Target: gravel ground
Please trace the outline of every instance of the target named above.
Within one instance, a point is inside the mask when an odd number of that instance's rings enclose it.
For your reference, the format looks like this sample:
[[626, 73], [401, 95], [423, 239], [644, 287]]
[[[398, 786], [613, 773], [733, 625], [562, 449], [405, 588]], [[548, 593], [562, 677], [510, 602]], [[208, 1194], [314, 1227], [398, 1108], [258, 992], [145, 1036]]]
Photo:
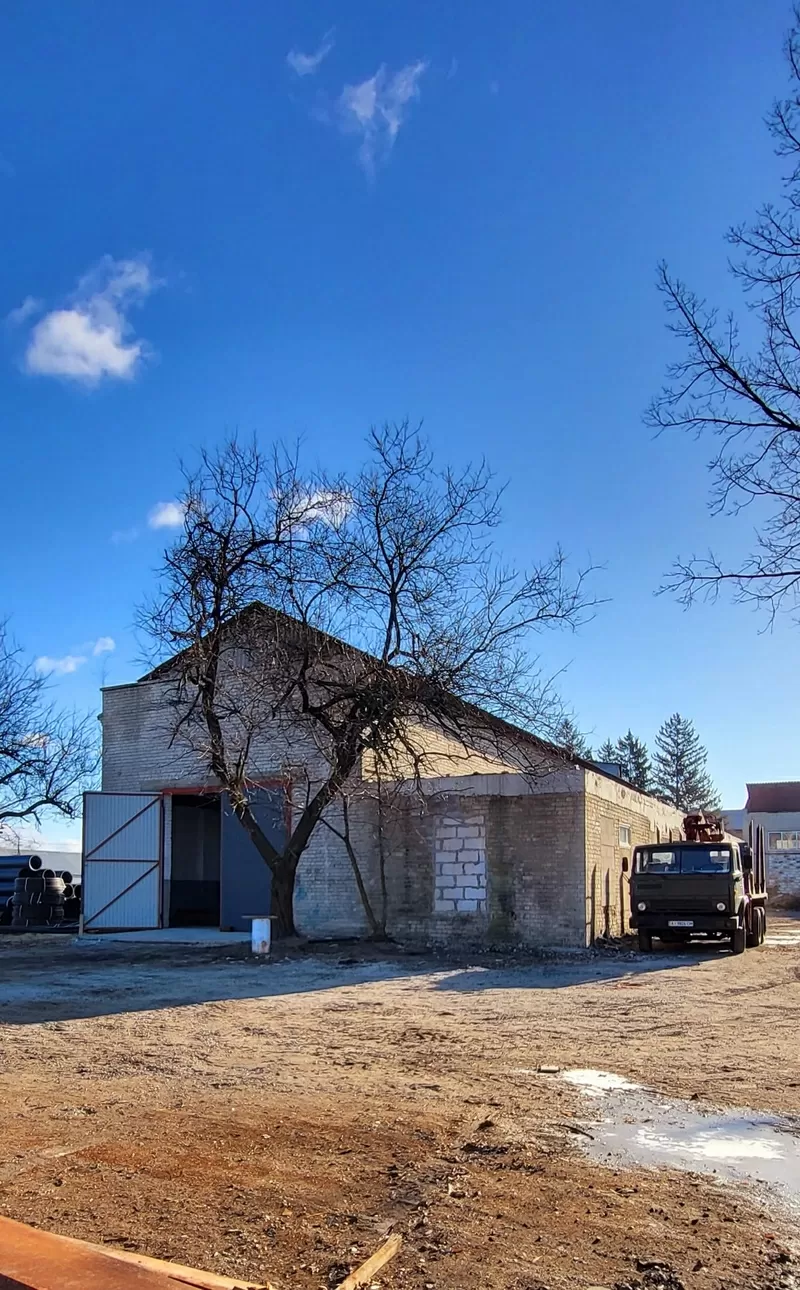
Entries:
[[740, 959], [696, 949], [644, 958], [625, 952], [543, 962], [482, 958], [460, 963], [356, 946], [328, 947], [264, 964], [238, 951], [31, 937], [0, 937], [0, 1209], [16, 1219], [251, 1279], [269, 1278], [284, 1290], [330, 1287], [395, 1229], [407, 1235], [403, 1253], [379, 1278], [380, 1285], [430, 1290], [619, 1287], [755, 1288], [795, 1286], [791, 1225], [767, 1196], [723, 1188], [710, 1177], [651, 1170], [619, 1170], [586, 1161], [578, 1147], [588, 1105], [578, 1090], [536, 1072], [541, 1065], [609, 1070], [667, 1094], [786, 1113], [800, 1113], [800, 922], [773, 918], [771, 944]]

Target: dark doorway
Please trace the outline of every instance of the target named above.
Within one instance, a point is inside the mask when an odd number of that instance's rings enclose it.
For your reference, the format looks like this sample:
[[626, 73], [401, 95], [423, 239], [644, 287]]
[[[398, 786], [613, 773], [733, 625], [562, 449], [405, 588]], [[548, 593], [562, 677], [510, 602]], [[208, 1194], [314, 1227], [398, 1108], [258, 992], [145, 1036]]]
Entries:
[[165, 894], [165, 904], [168, 911], [168, 925], [172, 927], [220, 927], [220, 860], [221, 816], [219, 796], [211, 794], [173, 795], [172, 802], [172, 852], [170, 877]]

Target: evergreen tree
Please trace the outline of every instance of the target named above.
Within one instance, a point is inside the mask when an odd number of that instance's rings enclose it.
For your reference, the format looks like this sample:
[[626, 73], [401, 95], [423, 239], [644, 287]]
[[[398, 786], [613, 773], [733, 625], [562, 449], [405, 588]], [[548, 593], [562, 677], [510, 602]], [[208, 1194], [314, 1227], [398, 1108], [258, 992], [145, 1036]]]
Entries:
[[652, 773], [650, 759], [646, 745], [634, 735], [629, 727], [628, 732], [618, 740], [615, 751], [615, 760], [621, 764], [624, 778], [642, 792], [650, 791]]
[[555, 729], [554, 742], [574, 756], [585, 759], [591, 759], [591, 750], [585, 737], [571, 718], [565, 716]]
[[615, 763], [619, 761], [618, 752], [618, 745], [614, 743], [609, 739], [607, 739], [598, 749], [594, 759], [598, 762], [605, 763]]
[[716, 790], [706, 768], [707, 752], [701, 743], [691, 721], [675, 712], [660, 728], [656, 737], [653, 764], [653, 789], [658, 796], [682, 811], [713, 809], [719, 804]]

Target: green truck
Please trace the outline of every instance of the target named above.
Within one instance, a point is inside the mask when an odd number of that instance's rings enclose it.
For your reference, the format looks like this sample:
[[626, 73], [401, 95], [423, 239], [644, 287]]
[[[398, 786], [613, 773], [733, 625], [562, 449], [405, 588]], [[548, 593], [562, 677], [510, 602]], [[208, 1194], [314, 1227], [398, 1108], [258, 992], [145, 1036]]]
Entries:
[[[667, 944], [686, 943], [695, 938], [729, 944], [735, 955], [762, 944], [766, 934], [766, 867], [763, 829], [751, 825], [747, 841], [726, 834], [721, 819], [698, 812], [684, 817], [684, 838], [634, 848], [630, 876], [631, 928], [637, 931], [640, 951], [651, 952], [654, 937]], [[623, 860], [623, 870], [629, 869], [627, 859]]]

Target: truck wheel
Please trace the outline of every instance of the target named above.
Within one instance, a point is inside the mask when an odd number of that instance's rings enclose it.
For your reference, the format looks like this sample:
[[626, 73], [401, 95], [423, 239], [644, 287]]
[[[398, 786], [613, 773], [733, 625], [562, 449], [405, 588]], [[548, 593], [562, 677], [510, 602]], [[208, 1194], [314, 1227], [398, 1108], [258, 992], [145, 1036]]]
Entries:
[[640, 953], [648, 953], [652, 952], [652, 935], [650, 932], [643, 929], [639, 929], [638, 934], [638, 945]]
[[759, 907], [755, 910], [756, 924], [756, 938], [755, 943], [758, 947], [764, 944], [766, 932], [766, 914], [763, 908]]
[[757, 906], [750, 905], [744, 912], [744, 919], [746, 943], [746, 948], [753, 948], [759, 946], [759, 910]]
[[732, 954], [739, 955], [744, 953], [747, 946], [747, 931], [743, 921], [741, 926], [736, 928], [731, 938]]
[[760, 944], [763, 944], [766, 938], [767, 922], [767, 916], [765, 908], [760, 908]]

